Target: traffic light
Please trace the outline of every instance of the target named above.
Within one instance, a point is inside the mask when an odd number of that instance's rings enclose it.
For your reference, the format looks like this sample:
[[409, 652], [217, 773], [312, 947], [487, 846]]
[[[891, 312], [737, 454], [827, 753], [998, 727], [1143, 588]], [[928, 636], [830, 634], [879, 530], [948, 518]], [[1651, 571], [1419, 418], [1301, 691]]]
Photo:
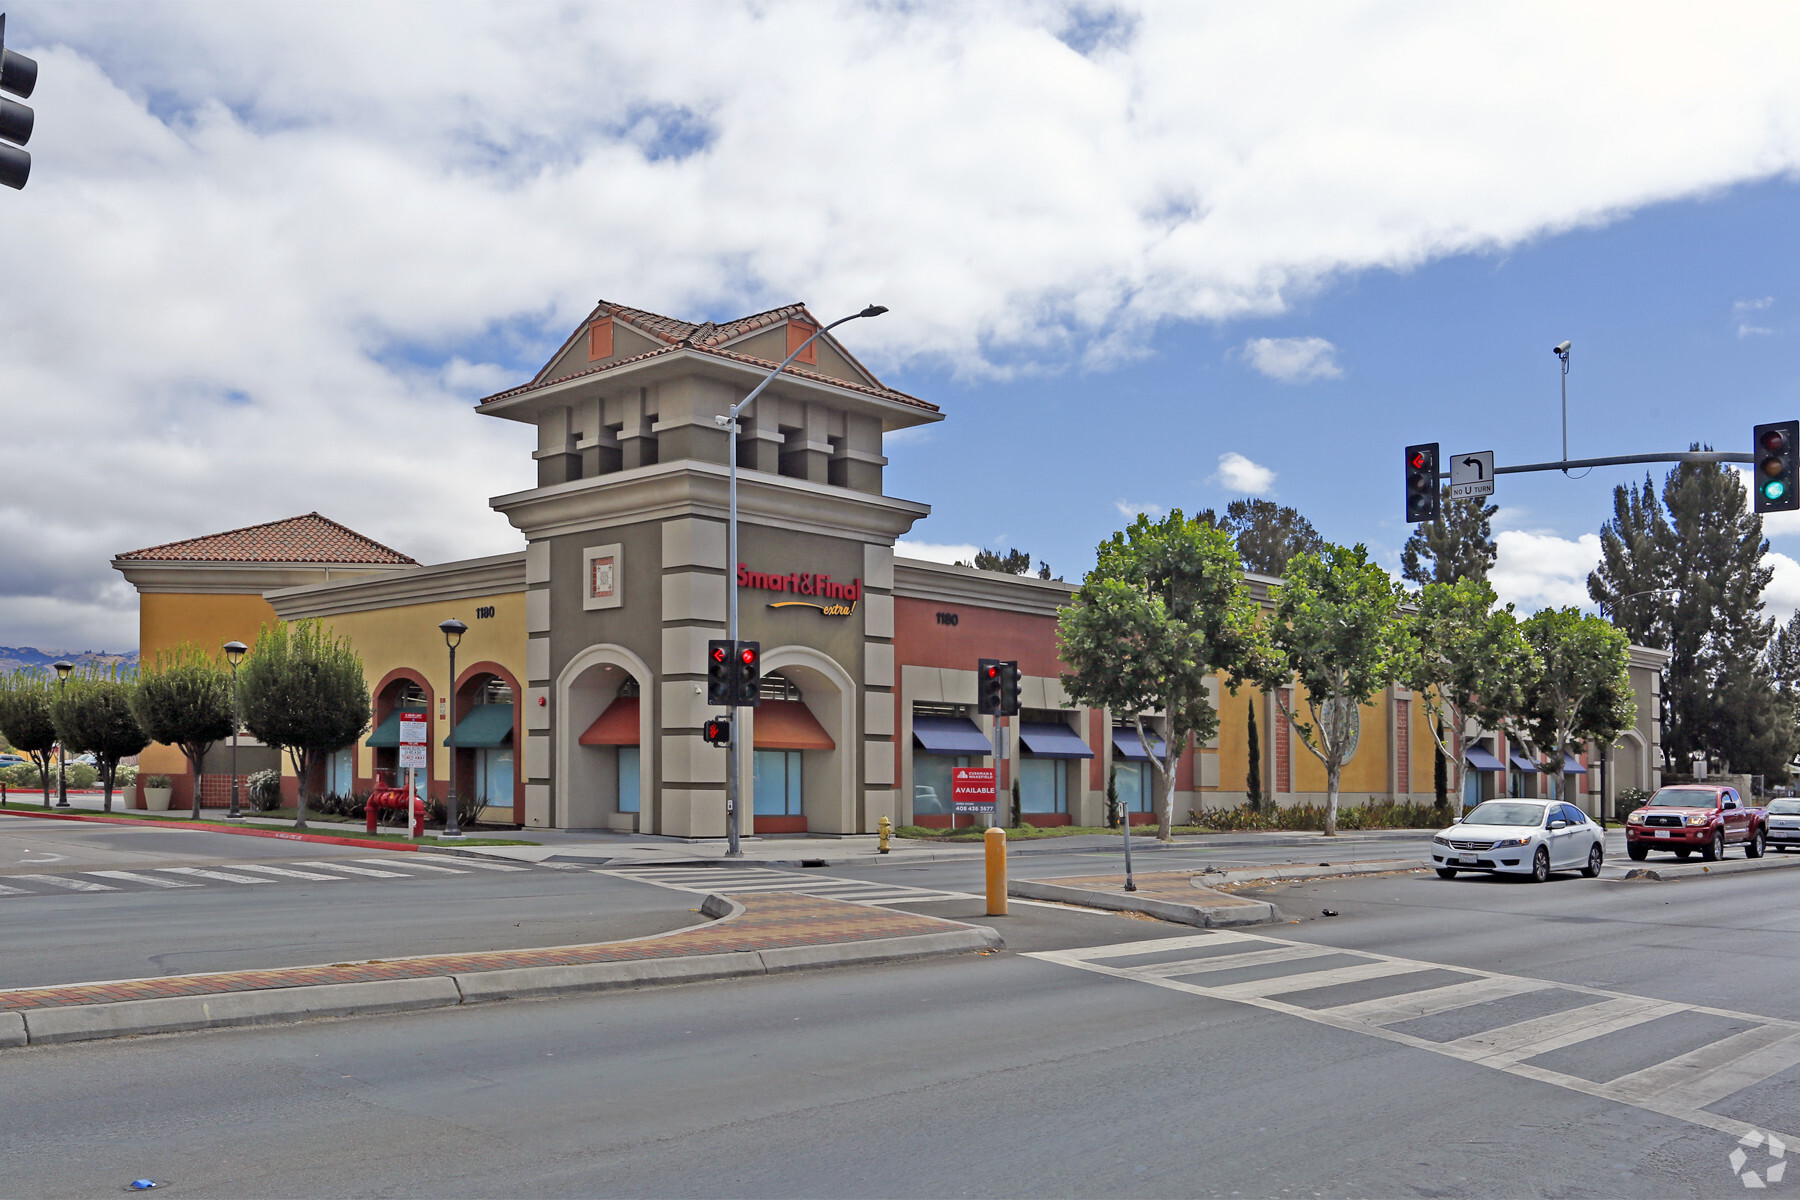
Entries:
[[1437, 443], [1410, 445], [1406, 450], [1405, 476], [1406, 484], [1406, 519], [1410, 524], [1437, 520], [1440, 516], [1439, 447]]
[[705, 741], [714, 746], [725, 746], [729, 745], [731, 734], [731, 721], [727, 718], [714, 718], [705, 722], [703, 726], [703, 737]]
[[712, 640], [708, 642], [707, 661], [707, 701], [709, 705], [728, 706], [733, 703], [733, 681], [735, 677], [735, 643], [728, 640]]
[[1002, 711], [1003, 685], [1001, 664], [999, 660], [983, 658], [978, 661], [978, 713], [985, 715], [999, 715]]
[[1800, 457], [1796, 452], [1800, 447], [1800, 420], [1755, 425], [1753, 439], [1756, 464], [1753, 474], [1753, 508], [1756, 513], [1800, 510], [1800, 472], [1797, 467]]
[[[33, 108], [0, 96], [0, 184], [21, 190], [30, 175], [31, 155], [22, 148], [30, 139], [34, 123]], [[5, 48], [5, 14], [0, 12], [0, 90], [24, 98], [30, 98], [37, 80], [38, 66], [35, 60]]]
[[1021, 673], [1017, 661], [1005, 661], [1000, 664], [1000, 705], [998, 712], [1002, 715], [1016, 715], [1020, 712], [1021, 690]]
[[736, 644], [736, 694], [733, 704], [754, 708], [760, 707], [760, 688], [761, 672], [760, 643], [751, 641], [741, 641]]

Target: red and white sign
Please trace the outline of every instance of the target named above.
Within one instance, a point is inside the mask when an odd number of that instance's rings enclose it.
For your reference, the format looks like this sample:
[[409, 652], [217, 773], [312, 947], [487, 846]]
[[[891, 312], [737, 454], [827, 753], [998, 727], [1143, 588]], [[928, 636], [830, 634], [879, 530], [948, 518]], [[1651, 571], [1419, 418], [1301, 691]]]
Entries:
[[991, 767], [957, 767], [952, 770], [952, 790], [953, 812], [960, 814], [993, 814], [996, 810], [996, 769]]
[[423, 714], [403, 714], [399, 724], [399, 768], [404, 769], [425, 769], [427, 764], [428, 720]]

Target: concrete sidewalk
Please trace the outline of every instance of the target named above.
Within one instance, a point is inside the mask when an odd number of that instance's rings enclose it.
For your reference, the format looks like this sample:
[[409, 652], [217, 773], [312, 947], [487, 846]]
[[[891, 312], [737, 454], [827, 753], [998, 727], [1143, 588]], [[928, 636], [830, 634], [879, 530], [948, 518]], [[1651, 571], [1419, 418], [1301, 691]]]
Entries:
[[1004, 941], [991, 928], [792, 893], [764, 893], [736, 898], [708, 896], [701, 909], [713, 922], [634, 940], [573, 946], [423, 956], [353, 963], [184, 975], [0, 991], [0, 1048], [453, 1006], [479, 1002], [767, 974], [816, 967], [877, 963], [999, 949]]

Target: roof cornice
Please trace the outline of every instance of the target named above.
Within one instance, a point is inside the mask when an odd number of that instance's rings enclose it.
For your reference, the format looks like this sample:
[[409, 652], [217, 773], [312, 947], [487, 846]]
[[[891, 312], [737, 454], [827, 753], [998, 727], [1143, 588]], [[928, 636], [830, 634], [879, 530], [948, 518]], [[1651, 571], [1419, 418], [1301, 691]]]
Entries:
[[161, 593], [186, 594], [261, 594], [272, 589], [324, 582], [335, 577], [376, 575], [417, 570], [412, 564], [232, 562], [181, 560], [138, 560], [115, 558], [110, 562], [140, 594]]
[[270, 591], [264, 595], [283, 620], [320, 617], [426, 603], [486, 597], [525, 590], [525, 553], [518, 551], [507, 554], [413, 568], [401, 573], [381, 577], [313, 584]]

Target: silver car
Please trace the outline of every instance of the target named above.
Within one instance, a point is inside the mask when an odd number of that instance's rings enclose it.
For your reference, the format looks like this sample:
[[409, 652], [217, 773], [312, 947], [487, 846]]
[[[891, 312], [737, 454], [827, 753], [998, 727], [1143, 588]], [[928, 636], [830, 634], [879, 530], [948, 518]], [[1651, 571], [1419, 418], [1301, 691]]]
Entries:
[[1766, 840], [1769, 849], [1782, 850], [1800, 847], [1800, 798], [1783, 798], [1770, 801], [1766, 809], [1768, 814]]

